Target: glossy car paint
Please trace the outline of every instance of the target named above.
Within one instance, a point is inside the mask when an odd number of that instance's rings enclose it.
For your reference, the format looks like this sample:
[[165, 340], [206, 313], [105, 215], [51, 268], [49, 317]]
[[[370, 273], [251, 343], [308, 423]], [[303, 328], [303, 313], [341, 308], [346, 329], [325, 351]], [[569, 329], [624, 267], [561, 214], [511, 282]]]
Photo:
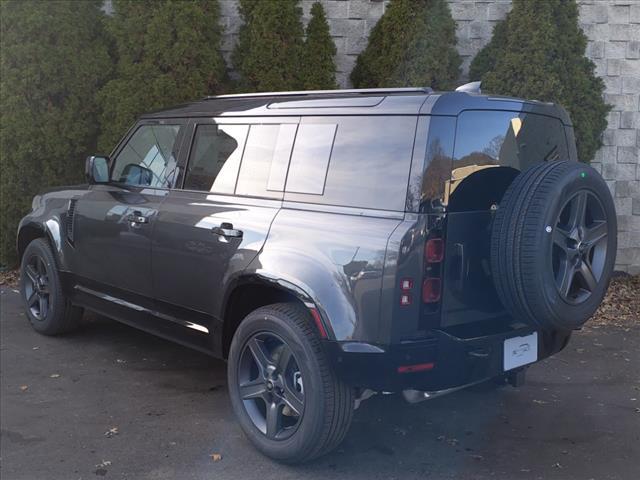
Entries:
[[[145, 189], [112, 185], [88, 185], [52, 191], [36, 197], [33, 210], [20, 223], [18, 246], [21, 252], [33, 236], [47, 235], [58, 257], [66, 290], [74, 302], [159, 335], [219, 356], [224, 355], [223, 334], [228, 302], [235, 288], [246, 283], [270, 285], [294, 296], [319, 311], [330, 336], [324, 344], [334, 362], [353, 362], [353, 371], [343, 372], [356, 385], [367, 386], [375, 375], [375, 364], [386, 362], [385, 376], [375, 382], [380, 387], [424, 384], [436, 388], [438, 383], [431, 372], [398, 377], [394, 368], [403, 361], [444, 361], [449, 352], [455, 365], [466, 365], [471, 337], [489, 350], [487, 364], [475, 370], [486, 377], [496, 373], [493, 359], [503, 337], [518, 331], [508, 318], [496, 327], [478, 326], [476, 330], [443, 331], [440, 327], [442, 310], [426, 312], [419, 301], [424, 242], [432, 232], [446, 231], [447, 211], [435, 205], [426, 208], [415, 189], [424, 182], [429, 143], [439, 134], [446, 149], [458, 115], [467, 109], [529, 111], [561, 119], [571, 139], [572, 130], [566, 113], [556, 105], [459, 93], [337, 94], [237, 97], [206, 100], [143, 116], [139, 123], [200, 120], [245, 123], [257, 120], [325, 115], [416, 115], [417, 125], [405, 211], [383, 211], [349, 207], [308, 204], [302, 202], [217, 195], [173, 189]], [[407, 307], [398, 304], [400, 278], [415, 278], [414, 303]], [[455, 235], [475, 237], [490, 219], [490, 212], [483, 211]], [[565, 345], [569, 334], [560, 334], [552, 340], [540, 342], [540, 358], [550, 355]], [[226, 221], [244, 233], [241, 238], [222, 239], [210, 230]], [[70, 199], [76, 200], [72, 240], [65, 236]], [[461, 278], [451, 280], [465, 284], [465, 290], [474, 290], [478, 280], [461, 271]], [[179, 167], [184, 171], [190, 143], [184, 139], [179, 152]], [[126, 220], [136, 211], [149, 220], [138, 226]], [[454, 275], [448, 269], [444, 279], [446, 288], [452, 288], [446, 275]], [[576, 147], [569, 141], [574, 156]]]

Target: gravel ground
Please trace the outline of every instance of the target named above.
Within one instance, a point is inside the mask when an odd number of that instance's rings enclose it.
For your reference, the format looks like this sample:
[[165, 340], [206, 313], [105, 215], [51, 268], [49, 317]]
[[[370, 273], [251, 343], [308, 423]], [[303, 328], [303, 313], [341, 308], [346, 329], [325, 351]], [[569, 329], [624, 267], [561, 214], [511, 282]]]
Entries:
[[330, 477], [353, 479], [635, 479], [640, 478], [640, 336], [637, 280], [627, 279], [613, 291], [622, 307], [619, 311], [605, 301], [604, 314], [575, 336], [565, 351], [530, 368], [525, 387], [494, 390], [478, 387], [411, 406], [396, 395], [375, 397], [361, 404], [344, 444], [334, 453], [302, 467], [286, 467], [268, 460], [253, 449], [235, 423], [227, 397], [224, 363], [101, 317], [90, 316], [79, 332], [55, 339], [33, 333], [21, 310], [18, 294], [9, 285], [1, 288], [0, 349], [0, 475], [3, 480], [62, 479], [324, 479]]

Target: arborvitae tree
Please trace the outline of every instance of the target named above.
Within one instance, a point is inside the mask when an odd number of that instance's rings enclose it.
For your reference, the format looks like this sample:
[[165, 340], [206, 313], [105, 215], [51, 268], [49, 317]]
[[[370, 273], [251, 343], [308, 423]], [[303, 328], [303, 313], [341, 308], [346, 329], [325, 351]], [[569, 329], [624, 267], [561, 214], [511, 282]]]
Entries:
[[[558, 103], [565, 107], [571, 116], [575, 132], [579, 158], [586, 162], [590, 161], [601, 144], [601, 135], [607, 125], [606, 116], [610, 108], [603, 100], [604, 82], [594, 74], [595, 66], [585, 55], [587, 39], [578, 24], [578, 8], [575, 0], [547, 0], [543, 2], [532, 2], [528, 0], [514, 0], [512, 10], [502, 26], [495, 29], [493, 38], [480, 54], [480, 59], [472, 64], [475, 78], [482, 78], [484, 91]], [[491, 63], [481, 59], [486, 55], [495, 58]]]
[[357, 87], [382, 87], [427, 86], [443, 90], [453, 88], [458, 77], [461, 60], [456, 49], [456, 26], [446, 0], [392, 0], [385, 12], [370, 34], [368, 46], [359, 56], [351, 77], [353, 85]]
[[[237, 70], [242, 61], [248, 54], [250, 50], [250, 42], [249, 33], [252, 23], [251, 19], [254, 8], [258, 5], [259, 0], [239, 0], [238, 9], [239, 14], [243, 22], [239, 29], [238, 36], [238, 41], [231, 55], [231, 61], [235, 69]], [[244, 79], [240, 78], [236, 83], [236, 87], [242, 88], [247, 86], [242, 84]]]
[[225, 63], [220, 50], [221, 30], [219, 23], [219, 6], [217, 1], [191, 0], [113, 0], [114, 14], [109, 20], [108, 29], [114, 38], [117, 57], [116, 77], [103, 88], [99, 95], [99, 100], [102, 107], [101, 124], [102, 129], [99, 144], [102, 153], [110, 151], [139, 114], [218, 93], [224, 90], [226, 75]]
[[497, 59], [498, 53], [501, 47], [506, 43], [507, 25], [509, 15], [508, 13], [506, 19], [497, 23], [494, 27], [491, 41], [483, 48], [477, 54], [472, 61], [469, 70], [469, 81], [480, 81], [485, 73], [494, 69]]
[[232, 57], [234, 66], [240, 77], [239, 86], [242, 90], [261, 91], [295, 90], [302, 88], [301, 66], [303, 47], [303, 26], [301, 20], [302, 13], [297, 0], [261, 1], [253, 2], [245, 0], [241, 2], [240, 12], [245, 22], [240, 32], [239, 42]]
[[33, 195], [45, 187], [80, 182], [83, 176], [84, 157], [94, 151], [97, 132], [97, 107], [94, 93], [109, 77], [112, 67], [102, 28], [103, 13], [100, 9], [102, 1], [63, 1], [49, 2], [20, 0], [0, 2], [0, 22], [2, 35], [0, 89], [0, 182], [1, 196], [0, 219], [0, 263], [11, 267], [15, 261], [15, 236], [18, 221], [29, 209]]
[[304, 46], [303, 65], [303, 87], [306, 89], [333, 89], [337, 87], [335, 75], [336, 67], [334, 60], [336, 49], [335, 45], [331, 37], [329, 28], [324, 9], [320, 3], [316, 1], [311, 8], [311, 18], [307, 26], [306, 33], [306, 38]]

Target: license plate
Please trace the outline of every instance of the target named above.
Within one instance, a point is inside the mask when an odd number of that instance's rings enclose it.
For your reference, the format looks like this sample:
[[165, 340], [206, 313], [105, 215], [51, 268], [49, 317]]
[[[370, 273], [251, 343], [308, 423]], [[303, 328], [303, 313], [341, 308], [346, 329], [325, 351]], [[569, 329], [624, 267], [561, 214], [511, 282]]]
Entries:
[[537, 361], [538, 343], [538, 336], [537, 331], [531, 334], [526, 336], [511, 338], [504, 340], [503, 366], [505, 372], [506, 371]]

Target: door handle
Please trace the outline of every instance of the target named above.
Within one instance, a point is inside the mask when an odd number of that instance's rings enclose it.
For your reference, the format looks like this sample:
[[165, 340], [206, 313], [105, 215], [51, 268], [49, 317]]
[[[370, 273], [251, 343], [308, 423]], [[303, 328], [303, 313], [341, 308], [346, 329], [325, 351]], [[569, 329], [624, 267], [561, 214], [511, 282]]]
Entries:
[[233, 237], [238, 238], [243, 236], [243, 231], [236, 229], [234, 229], [232, 224], [227, 222], [223, 222], [218, 226], [212, 228], [211, 230], [214, 234], [229, 238], [229, 237]]
[[127, 221], [128, 221], [135, 224], [145, 224], [149, 222], [148, 218], [142, 215], [142, 212], [136, 210], [127, 216]]

